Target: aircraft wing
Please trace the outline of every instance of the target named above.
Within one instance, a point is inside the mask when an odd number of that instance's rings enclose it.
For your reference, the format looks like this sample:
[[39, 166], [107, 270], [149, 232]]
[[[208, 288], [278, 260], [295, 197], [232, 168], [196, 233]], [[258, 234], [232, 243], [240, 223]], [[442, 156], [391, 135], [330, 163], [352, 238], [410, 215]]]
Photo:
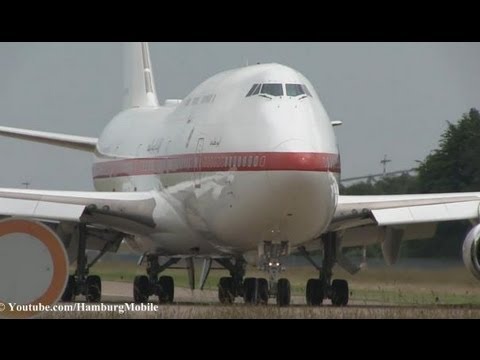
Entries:
[[96, 138], [85, 137], [70, 135], [56, 133], [46, 132], [15, 128], [0, 126], [0, 135], [8, 137], [52, 145], [84, 151], [91, 152], [95, 150], [97, 142]]
[[158, 192], [133, 192], [129, 193], [113, 192], [79, 192], [12, 189], [0, 188], [0, 216], [7, 216], [27, 218], [48, 222], [61, 222], [86, 223], [92, 225], [115, 230], [130, 234], [141, 234], [147, 232], [156, 226], [153, 219], [153, 211], [158, 204], [165, 201]]
[[[340, 241], [337, 245], [341, 248], [381, 244], [384, 258], [388, 265], [394, 264], [398, 259], [400, 252], [400, 245], [402, 241], [419, 239], [428, 239], [434, 237], [438, 222], [461, 220], [470, 220], [474, 223], [480, 222], [480, 192], [473, 193], [457, 193], [405, 195], [357, 196], [339, 196], [336, 211], [327, 231], [336, 232]], [[338, 249], [337, 254], [337, 263], [352, 275], [361, 269], [365, 264], [355, 264]], [[321, 249], [321, 242], [314, 240], [297, 249], [303, 252]]]
[[331, 232], [372, 224], [380, 226], [390, 226], [429, 223], [436, 223], [445, 221], [464, 220], [480, 220], [480, 192], [467, 193], [424, 194], [416, 195], [391, 195], [369, 196], [339, 196], [338, 204], [330, 228]]

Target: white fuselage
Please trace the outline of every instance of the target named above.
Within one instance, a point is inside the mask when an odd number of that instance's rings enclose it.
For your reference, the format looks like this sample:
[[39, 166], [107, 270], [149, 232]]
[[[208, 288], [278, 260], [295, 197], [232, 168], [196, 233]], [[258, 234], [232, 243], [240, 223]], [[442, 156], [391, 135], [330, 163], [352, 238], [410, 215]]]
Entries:
[[[310, 82], [298, 72], [282, 65], [267, 64], [247, 67], [218, 74], [198, 86], [181, 104], [149, 109], [132, 109], [121, 113], [110, 122], [99, 139], [93, 171], [95, 187], [100, 191], [157, 191], [165, 195], [175, 214], [170, 223], [157, 223], [151, 234], [136, 237], [134, 246], [140, 251], [153, 251], [161, 253], [184, 254], [194, 251], [203, 254], [227, 253], [238, 254], [253, 250], [263, 241], [288, 241], [291, 246], [312, 240], [325, 231], [332, 218], [337, 203], [340, 162], [337, 145], [330, 120]], [[283, 96], [246, 95], [254, 84], [282, 84]], [[288, 96], [285, 84], [304, 84], [311, 95]]]

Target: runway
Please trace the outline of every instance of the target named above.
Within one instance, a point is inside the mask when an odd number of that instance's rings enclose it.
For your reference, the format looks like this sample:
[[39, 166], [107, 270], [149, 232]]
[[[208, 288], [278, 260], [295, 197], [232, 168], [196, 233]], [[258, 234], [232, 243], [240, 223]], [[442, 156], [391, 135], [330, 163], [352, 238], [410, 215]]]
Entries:
[[[58, 312], [41, 314], [42, 318], [141, 318], [164, 319], [204, 319], [208, 318], [249, 319], [261, 318], [265, 319], [276, 318], [320, 319], [377, 318], [473, 318], [480, 319], [480, 306], [466, 305], [397, 305], [377, 302], [356, 301], [353, 295], [347, 307], [333, 307], [327, 299], [321, 307], [311, 307], [306, 305], [304, 296], [292, 296], [292, 305], [284, 308], [277, 307], [274, 299], [270, 299], [268, 306], [257, 306], [245, 305], [242, 299], [237, 298], [234, 304], [226, 306], [219, 304], [216, 291], [208, 290], [201, 291], [175, 287], [175, 303], [170, 305], [159, 305], [155, 297], [150, 298], [156, 309], [145, 311], [131, 311], [124, 307], [126, 303], [131, 304], [133, 300], [132, 295], [132, 283], [104, 281], [102, 303], [109, 307], [122, 306], [125, 311], [77, 312]], [[81, 297], [78, 301], [82, 301]]]
[[[217, 291], [209, 290], [192, 290], [185, 288], [175, 287], [175, 304], [180, 305], [203, 305], [220, 306]], [[103, 283], [103, 291], [102, 302], [118, 303], [131, 302], [133, 301], [133, 293], [132, 284], [120, 282], [111, 282], [107, 281]], [[349, 303], [350, 306], [377, 306], [386, 305], [373, 301], [356, 301], [354, 298]], [[296, 306], [307, 306], [305, 296], [298, 296], [292, 295], [291, 305]], [[241, 304], [245, 306], [244, 302], [242, 298], [236, 298], [235, 302], [236, 306]], [[269, 301], [269, 305], [276, 305], [276, 300], [272, 298]], [[150, 300], [155, 303], [157, 303], [156, 297], [151, 297]], [[330, 300], [325, 300], [325, 305], [330, 305]]]
[[[184, 305], [219, 305], [218, 296], [217, 292], [212, 290], [192, 290], [185, 288], [175, 287], [175, 304]], [[133, 292], [132, 283], [114, 282], [104, 281], [102, 292], [103, 290], [102, 300], [105, 302], [111, 302], [115, 303], [124, 302], [133, 302]], [[298, 296], [292, 296], [292, 305], [306, 305], [304, 297]], [[243, 299], [237, 298], [235, 302], [237, 304], [243, 304]], [[157, 299], [151, 296], [151, 300], [156, 303]], [[270, 302], [275, 303], [275, 299], [270, 299]]]

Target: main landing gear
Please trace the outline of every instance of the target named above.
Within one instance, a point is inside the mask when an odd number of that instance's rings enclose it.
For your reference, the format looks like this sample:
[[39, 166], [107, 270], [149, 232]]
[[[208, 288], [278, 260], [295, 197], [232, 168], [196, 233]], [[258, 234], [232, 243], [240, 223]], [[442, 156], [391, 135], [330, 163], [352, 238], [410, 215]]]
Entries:
[[244, 279], [246, 267], [246, 261], [242, 258], [238, 258], [233, 261], [229, 259], [222, 258], [214, 260], [230, 272], [230, 277], [222, 277], [219, 282], [218, 289], [218, 297], [221, 304], [232, 304], [235, 300], [236, 297], [245, 297], [245, 294], [250, 295], [250, 290], [246, 290], [246, 284], [252, 281], [248, 279]]
[[177, 263], [181, 258], [171, 258], [161, 265], [159, 263], [157, 255], [146, 255], [147, 263], [147, 275], [136, 276], [134, 279], [133, 294], [135, 303], [144, 303], [148, 302], [150, 296], [154, 295], [158, 296], [159, 304], [169, 304], [173, 302], [174, 298], [174, 279], [170, 276], [159, 276], [159, 274], [171, 266]]
[[90, 264], [87, 263], [86, 246], [87, 229], [86, 224], [79, 224], [76, 235], [78, 238], [78, 244], [77, 267], [75, 274], [69, 276], [67, 285], [62, 296], [61, 300], [65, 302], [70, 302], [74, 301], [76, 296], [80, 295], [84, 295], [87, 302], [96, 303], [101, 302], [101, 293], [102, 289], [101, 278], [95, 275], [89, 275], [89, 270], [105, 253], [108, 249], [107, 245], [94, 259]]
[[337, 251], [340, 251], [337, 247], [337, 237], [335, 233], [326, 233], [321, 239], [323, 244], [324, 252], [323, 262], [321, 267], [316, 264], [305, 249], [306, 248], [300, 248], [302, 254], [319, 272], [319, 279], [309, 279], [306, 288], [306, 299], [307, 305], [316, 306], [321, 305], [326, 298], [330, 299], [333, 306], [344, 306], [348, 304], [349, 298], [349, 288], [347, 280], [332, 280], [332, 270], [337, 260]]
[[[285, 270], [281, 263], [281, 259], [288, 255], [288, 242], [274, 243], [265, 241], [259, 249], [260, 269], [268, 273], [268, 281], [264, 278], [244, 278], [246, 265], [245, 261], [240, 258], [233, 262], [228, 259], [214, 259], [230, 272], [231, 277], [224, 277], [219, 280], [218, 295], [221, 304], [232, 304], [236, 297], [243, 297], [245, 303], [253, 305], [266, 305], [270, 298], [275, 298], [278, 306], [288, 306], [291, 302], [291, 288], [289, 280], [285, 278], [279, 279], [281, 272]], [[319, 277], [308, 280], [306, 288], [306, 301], [309, 306], [320, 306], [325, 299], [330, 299], [334, 306], [347, 306], [349, 299], [349, 290], [348, 281], [341, 279], [332, 280], [332, 269], [337, 262], [345, 268], [353, 268], [342, 255], [336, 233], [326, 233], [321, 238], [324, 251], [322, 266], [317, 265], [305, 248], [299, 248], [301, 254], [319, 271]], [[354, 269], [351, 273], [355, 273], [359, 269]]]

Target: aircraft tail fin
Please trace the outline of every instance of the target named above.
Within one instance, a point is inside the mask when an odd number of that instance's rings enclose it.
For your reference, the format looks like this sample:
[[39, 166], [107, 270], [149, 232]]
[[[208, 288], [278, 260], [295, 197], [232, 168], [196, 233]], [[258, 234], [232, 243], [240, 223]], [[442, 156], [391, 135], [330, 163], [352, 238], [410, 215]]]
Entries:
[[124, 92], [123, 109], [153, 107], [158, 107], [159, 105], [155, 88], [153, 73], [150, 58], [148, 42], [140, 43], [126, 43], [124, 46]]

